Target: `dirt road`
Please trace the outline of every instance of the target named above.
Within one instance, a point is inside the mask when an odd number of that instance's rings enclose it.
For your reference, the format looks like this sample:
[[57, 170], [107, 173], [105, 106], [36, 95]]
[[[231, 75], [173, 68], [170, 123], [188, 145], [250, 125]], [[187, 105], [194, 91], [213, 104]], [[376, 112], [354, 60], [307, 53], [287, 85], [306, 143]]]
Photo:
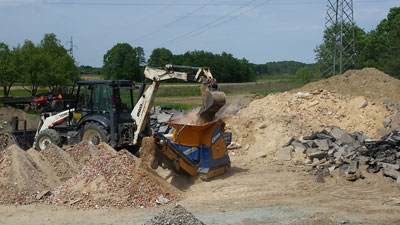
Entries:
[[[384, 178], [379, 174], [372, 175], [364, 174], [368, 178], [352, 183], [336, 178], [327, 178], [324, 183], [316, 183], [314, 176], [305, 174], [301, 168], [294, 166], [270, 162], [264, 159], [250, 163], [236, 163], [234, 156], [232, 167], [228, 173], [208, 182], [201, 182], [185, 177], [169, 177], [169, 172], [160, 170], [158, 171], [161, 176], [167, 177], [169, 181], [185, 193], [186, 198], [178, 203], [189, 210], [198, 218], [207, 224], [349, 224], [400, 224], [400, 189], [393, 183], [387, 181], [382, 182]], [[166, 207], [139, 209], [79, 210], [57, 206], [29, 206], [0, 206], [0, 224], [99, 224], [141, 224], [148, 220]]]

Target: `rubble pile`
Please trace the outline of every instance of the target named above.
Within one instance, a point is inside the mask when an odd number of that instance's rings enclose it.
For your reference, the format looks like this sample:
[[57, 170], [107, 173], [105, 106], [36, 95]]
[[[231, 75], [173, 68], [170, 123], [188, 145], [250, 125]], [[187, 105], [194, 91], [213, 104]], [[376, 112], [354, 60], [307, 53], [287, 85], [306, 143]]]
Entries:
[[[372, 173], [383, 171], [383, 175], [391, 177], [400, 183], [400, 131], [393, 131], [380, 139], [371, 139], [358, 132], [349, 133], [338, 127], [331, 127], [318, 132], [314, 132], [309, 136], [305, 136], [300, 140], [293, 140], [286, 146], [277, 151], [276, 157], [281, 160], [286, 160], [305, 158], [304, 163], [314, 169], [313, 172], [321, 176], [326, 176], [338, 168], [347, 180], [354, 181], [363, 177], [361, 171], [365, 170]], [[321, 182], [324, 178], [320, 177], [316, 180]]]
[[179, 205], [178, 205], [173, 208], [169, 210], [165, 210], [161, 213], [153, 218], [149, 221], [144, 224], [145, 225], [163, 225], [167, 224], [180, 225], [188, 225], [186, 224], [195, 225], [203, 225], [205, 224], [193, 216], [193, 214], [188, 211], [183, 207]]
[[139, 162], [135, 156], [123, 149], [115, 154], [103, 154], [93, 161], [89, 165], [85, 167], [75, 176], [52, 191], [49, 202], [55, 204], [64, 204], [73, 205], [79, 208], [84, 208], [135, 207], [145, 207], [157, 205], [158, 197], [163, 195], [168, 201], [176, 199], [170, 190], [166, 190], [149, 174], [137, 167]]
[[289, 141], [292, 137], [299, 138], [322, 128], [332, 126], [338, 126], [351, 132], [359, 131], [370, 137], [376, 138], [382, 136], [378, 131], [384, 128], [382, 122], [385, 118], [394, 116], [393, 112], [387, 110], [385, 106], [372, 99], [360, 96], [356, 97], [348, 95], [343, 95], [325, 90], [316, 90], [309, 92], [286, 93], [271, 94], [261, 99], [255, 100], [246, 108], [240, 111], [237, 116], [233, 116], [226, 120], [228, 131], [233, 133], [233, 144], [236, 149], [232, 153], [241, 157], [241, 160], [253, 160], [259, 158], [264, 158], [274, 153]]
[[95, 145], [83, 142], [70, 149], [65, 150], [53, 145], [40, 152], [33, 149], [26, 151], [21, 150], [14, 144], [0, 154], [0, 204], [30, 204], [36, 202], [45, 202], [49, 204], [58, 204], [83, 208], [120, 207], [144, 207], [167, 203], [176, 199], [178, 195], [177, 191], [164, 181], [142, 169], [138, 168], [140, 160], [125, 150], [118, 152], [106, 144]]
[[152, 108], [150, 119], [150, 126], [152, 130], [153, 133], [160, 133], [165, 134], [172, 133], [173, 131], [172, 127], [165, 123], [178, 115], [182, 115], [183, 113], [182, 111], [174, 109], [169, 107], [163, 106], [156, 106]]
[[342, 75], [338, 75], [315, 82], [310, 83], [295, 91], [305, 92], [309, 92], [313, 90], [324, 89], [333, 92], [340, 93], [344, 95], [359, 96], [364, 96], [376, 100], [377, 102], [397, 105], [400, 100], [400, 92], [398, 91], [400, 87], [400, 80], [390, 76], [374, 68], [365, 68], [361, 70], [348, 70]]

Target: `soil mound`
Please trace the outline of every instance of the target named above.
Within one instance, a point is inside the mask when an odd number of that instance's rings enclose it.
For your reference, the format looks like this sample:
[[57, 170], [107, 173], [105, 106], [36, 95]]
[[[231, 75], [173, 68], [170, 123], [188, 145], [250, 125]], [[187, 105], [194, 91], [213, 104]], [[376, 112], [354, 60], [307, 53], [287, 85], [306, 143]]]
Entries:
[[4, 204], [10, 204], [14, 203], [25, 204], [35, 201], [35, 195], [57, 183], [57, 179], [53, 179], [54, 177], [47, 170], [43, 158], [39, 157], [32, 157], [31, 155], [17, 147], [16, 145], [12, 145], [6, 150], [1, 153], [0, 158], [0, 202]]
[[394, 78], [374, 68], [367, 68], [360, 70], [350, 70], [341, 75], [337, 75], [330, 78], [308, 84], [301, 88], [300, 91], [309, 91], [323, 89], [333, 92], [337, 92], [343, 95], [364, 96], [381, 102], [388, 101], [395, 103], [400, 102], [400, 92], [398, 91], [400, 88], [400, 80]]
[[65, 204], [74, 205], [80, 208], [103, 207], [143, 207], [152, 206], [157, 204], [157, 200], [161, 195], [169, 201], [175, 199], [175, 195], [171, 191], [173, 190], [168, 190], [145, 171], [138, 168], [140, 160], [125, 150], [123, 150], [115, 154], [105, 153], [100, 156], [85, 167], [75, 176], [54, 190], [52, 195], [49, 199], [49, 202], [57, 204]]
[[388, 111], [384, 105], [377, 103], [372, 99], [364, 97], [355, 97], [348, 95], [343, 95], [324, 90], [310, 93], [289, 93], [271, 94], [262, 99], [255, 100], [246, 108], [240, 111], [237, 116], [234, 116], [226, 120], [228, 127], [233, 134], [233, 141], [241, 147], [241, 150], [235, 151], [235, 153], [245, 155], [250, 159], [265, 157], [289, 142], [293, 137], [298, 138], [314, 131], [317, 131], [324, 127], [333, 126], [338, 126], [350, 132], [360, 131], [366, 136], [375, 137], [380, 137], [377, 131], [383, 128], [382, 122], [387, 116], [391, 116], [392, 112]]

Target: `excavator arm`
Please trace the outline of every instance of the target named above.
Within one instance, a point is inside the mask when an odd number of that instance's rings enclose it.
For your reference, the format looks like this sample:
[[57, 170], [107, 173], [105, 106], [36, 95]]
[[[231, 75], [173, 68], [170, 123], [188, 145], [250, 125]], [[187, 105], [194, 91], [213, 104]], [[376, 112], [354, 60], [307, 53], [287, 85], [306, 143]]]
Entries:
[[[131, 116], [136, 123], [136, 128], [134, 135], [133, 144], [136, 145], [138, 141], [139, 134], [144, 130], [152, 107], [161, 81], [172, 79], [178, 79], [191, 82], [197, 82], [201, 83], [202, 102], [202, 106], [198, 114], [201, 122], [208, 122], [213, 120], [217, 111], [225, 104], [226, 98], [224, 93], [220, 92], [215, 78], [212, 75], [208, 67], [203, 67], [179, 66], [175, 65], [166, 65], [165, 68], [158, 68], [146, 67], [144, 72], [145, 78], [152, 81], [151, 85], [147, 88], [139, 99], [132, 112], [131, 111]], [[197, 70], [196, 74], [191, 75], [186, 72], [176, 71], [178, 70]]]

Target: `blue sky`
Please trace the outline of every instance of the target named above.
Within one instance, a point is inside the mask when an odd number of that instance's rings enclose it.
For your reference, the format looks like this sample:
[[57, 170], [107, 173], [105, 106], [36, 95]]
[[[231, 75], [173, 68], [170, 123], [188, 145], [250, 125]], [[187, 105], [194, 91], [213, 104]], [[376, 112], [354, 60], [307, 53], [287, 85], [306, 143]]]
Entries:
[[[309, 63], [314, 62], [314, 49], [322, 40], [327, 0], [165, 0], [78, 0], [74, 1], [62, 0], [0, 0], [0, 41], [15, 46], [23, 43], [27, 39], [37, 43], [42, 39], [45, 33], [55, 33], [64, 45], [73, 36], [74, 43], [79, 47], [74, 50], [74, 55], [79, 64], [84, 65], [101, 66], [104, 54], [117, 43], [127, 42], [134, 46], [143, 46], [147, 59], [154, 48], [163, 47], [170, 49], [174, 54], [178, 54], [193, 50], [203, 50], [218, 53], [224, 51], [232, 54], [238, 58], [245, 58], [254, 63], [263, 63], [271, 61], [294, 60]], [[354, 15], [356, 24], [367, 31], [375, 28], [378, 23], [386, 16], [390, 8], [400, 5], [400, 0], [354, 0]]]

